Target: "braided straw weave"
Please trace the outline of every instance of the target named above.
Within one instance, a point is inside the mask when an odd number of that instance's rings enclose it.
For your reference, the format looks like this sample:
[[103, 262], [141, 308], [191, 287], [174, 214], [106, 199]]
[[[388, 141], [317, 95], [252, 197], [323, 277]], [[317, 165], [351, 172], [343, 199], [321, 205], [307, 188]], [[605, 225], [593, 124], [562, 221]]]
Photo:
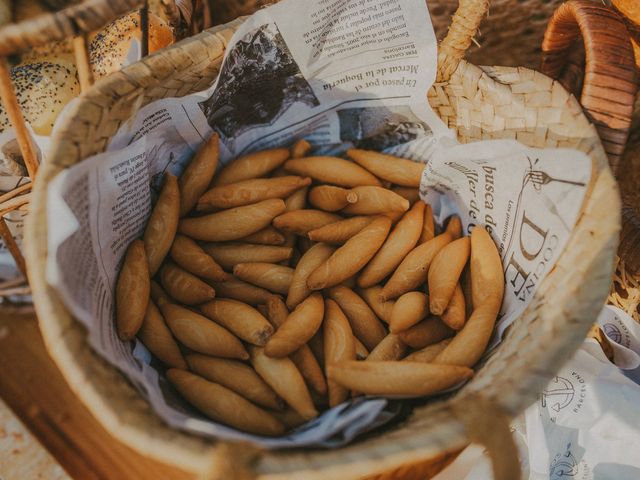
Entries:
[[211, 83], [218, 73], [227, 41], [241, 20], [211, 29], [128, 67], [96, 84], [73, 108], [53, 142], [50, 160], [41, 170], [26, 231], [28, 250], [28, 265], [40, 326], [48, 349], [73, 390], [99, 420], [117, 438], [145, 454], [207, 478], [230, 480], [234, 478], [288, 479], [429, 478], [471, 440], [483, 442], [490, 450], [497, 479], [518, 479], [517, 452], [508, 435], [508, 420], [528, 406], [582, 341], [607, 297], [620, 225], [617, 188], [596, 133], [576, 101], [556, 82], [527, 68], [479, 68], [459, 59], [470, 39], [459, 35], [461, 25], [477, 22], [488, 7], [488, 0], [462, 0], [443, 50], [453, 56], [440, 59], [440, 79], [427, 95], [432, 106], [449, 126], [456, 129], [462, 142], [491, 138], [514, 138], [534, 147], [574, 147], [588, 154], [593, 160], [593, 181], [574, 232], [554, 269], [541, 284], [529, 307], [510, 329], [504, 341], [471, 381], [451, 399], [436, 401], [414, 409], [409, 418], [337, 450], [295, 450], [263, 452], [194, 436], [168, 428], [117, 370], [94, 353], [86, 342], [86, 333], [46, 282], [47, 244], [46, 196], [49, 183], [59, 172], [105, 149], [108, 140], [139, 108], [154, 100], [196, 92]]

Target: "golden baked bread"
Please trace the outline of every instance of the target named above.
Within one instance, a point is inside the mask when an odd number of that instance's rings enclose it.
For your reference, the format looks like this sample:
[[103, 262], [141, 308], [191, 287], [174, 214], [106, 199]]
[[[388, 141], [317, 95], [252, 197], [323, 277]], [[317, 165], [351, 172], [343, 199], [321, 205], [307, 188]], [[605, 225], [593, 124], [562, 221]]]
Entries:
[[[71, 38], [60, 42], [55, 42], [32, 49], [21, 56], [21, 63], [12, 69], [11, 73], [18, 95], [18, 100], [26, 120], [37, 134], [48, 136], [59, 113], [68, 102], [80, 93]], [[141, 37], [139, 12], [133, 12], [112, 22], [99, 32], [90, 36], [89, 54], [95, 80], [121, 69], [124, 64], [137, 59]], [[159, 16], [149, 13], [149, 52], [151, 53], [171, 44], [174, 39], [172, 30]], [[36, 15], [48, 12], [46, 8], [36, 2], [29, 0], [24, 3], [20, 0], [21, 15]], [[0, 105], [0, 132], [8, 127], [8, 119], [4, 110]]]
[[[132, 47], [132, 40], [135, 39], [139, 44], [141, 36], [138, 12], [132, 12], [107, 25], [104, 29], [90, 37], [89, 53], [94, 76], [96, 80], [110, 73], [120, 70], [124, 64]], [[40, 62], [46, 60], [54, 62], [60, 60], [74, 62], [72, 42], [70, 38], [60, 42], [54, 42], [38, 47], [33, 48], [21, 55], [21, 63], [27, 63]], [[149, 17], [149, 53], [152, 53], [173, 43], [174, 39], [172, 30], [164, 20], [150, 12]]]
[[41, 62], [45, 60], [56, 62], [60, 59], [67, 61], [74, 62], [73, 48], [71, 39], [67, 39], [57, 42], [53, 42], [37, 47], [32, 48], [21, 55], [20, 59], [22, 64], [27, 63]]
[[[61, 61], [54, 63], [46, 60], [41, 62], [18, 65], [11, 70], [11, 77], [16, 90], [19, 104], [26, 121], [30, 124], [35, 133], [41, 135], [50, 135], [55, 120], [60, 112], [67, 103], [79, 94], [80, 90], [76, 75], [76, 68], [73, 63]], [[4, 107], [0, 104], [0, 132], [6, 129], [9, 123]]]
[[[89, 49], [91, 62], [94, 75], [96, 79], [121, 69], [131, 49], [131, 44], [134, 39], [139, 43], [141, 38], [139, 15], [136, 11], [120, 18], [108, 25], [91, 39]], [[174, 39], [172, 30], [164, 20], [154, 14], [149, 13], [149, 54], [159, 50], [173, 43]]]

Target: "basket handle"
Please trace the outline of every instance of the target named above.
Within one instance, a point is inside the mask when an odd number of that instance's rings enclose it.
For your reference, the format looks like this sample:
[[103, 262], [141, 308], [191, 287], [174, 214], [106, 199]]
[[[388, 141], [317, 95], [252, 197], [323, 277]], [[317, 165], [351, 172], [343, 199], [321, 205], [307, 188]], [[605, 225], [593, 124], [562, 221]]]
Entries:
[[446, 36], [439, 46], [437, 81], [442, 82], [448, 81], [469, 48], [481, 22], [489, 7], [489, 0], [460, 0], [458, 8], [454, 15]]
[[450, 406], [454, 415], [464, 424], [469, 438], [472, 442], [481, 444], [487, 449], [492, 465], [494, 480], [521, 480], [521, 470], [518, 452], [510, 430], [510, 419], [496, 403], [496, 402], [478, 394], [465, 395], [463, 400], [453, 400]]
[[559, 7], [554, 13], [547, 27], [542, 45], [541, 72], [555, 79], [561, 79], [576, 41], [581, 35], [585, 46], [585, 60], [584, 79], [581, 93], [579, 86], [560, 80], [567, 89], [580, 96], [580, 101], [588, 117], [596, 126], [614, 173], [618, 173], [620, 169], [620, 160], [626, 144], [632, 117], [634, 100], [638, 87], [638, 82], [633, 50], [626, 27], [622, 19], [610, 8], [585, 0], [572, 0]]

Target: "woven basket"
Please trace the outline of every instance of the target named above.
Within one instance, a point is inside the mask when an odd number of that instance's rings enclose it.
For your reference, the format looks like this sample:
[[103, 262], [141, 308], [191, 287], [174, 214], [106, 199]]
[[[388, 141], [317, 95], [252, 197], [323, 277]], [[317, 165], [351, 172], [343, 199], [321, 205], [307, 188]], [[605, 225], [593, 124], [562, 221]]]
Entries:
[[[640, 134], [637, 130], [629, 136], [634, 112], [634, 103], [638, 90], [638, 72], [627, 21], [612, 8], [582, 0], [571, 0], [558, 8], [552, 17], [546, 30], [542, 47], [541, 71], [560, 82], [579, 99], [587, 115], [595, 124], [620, 185], [623, 203], [622, 212], [622, 229], [616, 271], [609, 301], [640, 321]], [[583, 47], [576, 49], [576, 42]]]
[[514, 138], [533, 147], [574, 147], [593, 159], [593, 181], [574, 231], [554, 270], [544, 279], [528, 308], [512, 326], [502, 344], [471, 381], [452, 398], [415, 408], [409, 418], [337, 450], [294, 450], [261, 452], [248, 447], [205, 439], [171, 429], [162, 422], [124, 377], [89, 348], [85, 332], [46, 281], [47, 245], [47, 187], [58, 173], [105, 149], [110, 136], [141, 107], [158, 99], [196, 92], [211, 84], [218, 73], [227, 41], [241, 20], [206, 31], [133, 65], [96, 84], [73, 109], [53, 142], [50, 162], [41, 169], [27, 226], [28, 266], [40, 325], [47, 348], [75, 393], [110, 433], [140, 452], [207, 478], [232, 479], [251, 474], [263, 479], [429, 478], [471, 440], [488, 445], [498, 479], [517, 479], [519, 467], [516, 450], [508, 434], [508, 421], [532, 403], [546, 384], [581, 343], [607, 297], [620, 225], [618, 191], [597, 135], [578, 104], [557, 82], [526, 68], [491, 67], [482, 69], [461, 60], [488, 6], [488, 0], [461, 0], [448, 34], [439, 49], [437, 82], [427, 95], [432, 106], [464, 143], [489, 138]]

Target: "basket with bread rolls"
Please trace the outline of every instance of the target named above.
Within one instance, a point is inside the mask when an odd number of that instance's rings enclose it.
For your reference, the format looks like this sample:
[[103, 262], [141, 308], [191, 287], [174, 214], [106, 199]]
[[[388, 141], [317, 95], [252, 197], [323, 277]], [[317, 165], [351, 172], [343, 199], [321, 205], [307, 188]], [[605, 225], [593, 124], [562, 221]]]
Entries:
[[30, 291], [24, 277], [26, 273], [21, 249], [23, 221], [28, 211], [31, 183], [39, 164], [46, 155], [47, 146], [55, 124], [66, 105], [94, 82], [120, 69], [146, 52], [153, 53], [173, 43], [177, 37], [190, 31], [190, 20], [195, 2], [183, 2], [183, 12], [172, 2], [152, 2], [151, 6], [138, 10], [146, 2], [130, 0], [113, 2], [95, 1], [32, 0], [18, 1], [5, 0], [0, 3], [0, 27], [2, 90], [2, 102], [0, 106], [0, 232], [3, 241], [2, 264], [12, 271], [17, 267], [18, 278], [4, 272], [0, 290], [1, 296], [20, 301]]
[[[574, 97], [558, 82], [528, 68], [477, 67], [462, 59], [490, 5], [486, 0], [461, 0], [447, 36], [437, 48], [425, 5], [417, 0], [392, 1], [380, 15], [406, 19], [379, 39], [379, 53], [370, 54], [369, 43], [333, 54], [330, 62], [313, 63], [338, 50], [341, 29], [321, 14], [325, 2], [284, 0], [253, 15], [200, 33], [108, 76], [69, 106], [53, 140], [49, 160], [41, 169], [26, 229], [29, 273], [44, 343], [74, 392], [106, 429], [132, 448], [203, 478], [430, 478], [471, 441], [486, 445], [497, 479], [520, 478], [517, 450], [509, 433], [509, 421], [528, 406], [582, 342], [607, 297], [620, 224], [618, 193], [601, 141]], [[417, 48], [387, 47], [404, 27]], [[346, 15], [355, 27], [370, 20], [367, 12]], [[396, 103], [379, 104], [379, 96], [360, 97], [367, 88]], [[371, 42], [363, 31], [348, 42]], [[386, 67], [374, 66], [376, 55], [385, 55]], [[305, 45], [305, 33], [320, 35]]]

